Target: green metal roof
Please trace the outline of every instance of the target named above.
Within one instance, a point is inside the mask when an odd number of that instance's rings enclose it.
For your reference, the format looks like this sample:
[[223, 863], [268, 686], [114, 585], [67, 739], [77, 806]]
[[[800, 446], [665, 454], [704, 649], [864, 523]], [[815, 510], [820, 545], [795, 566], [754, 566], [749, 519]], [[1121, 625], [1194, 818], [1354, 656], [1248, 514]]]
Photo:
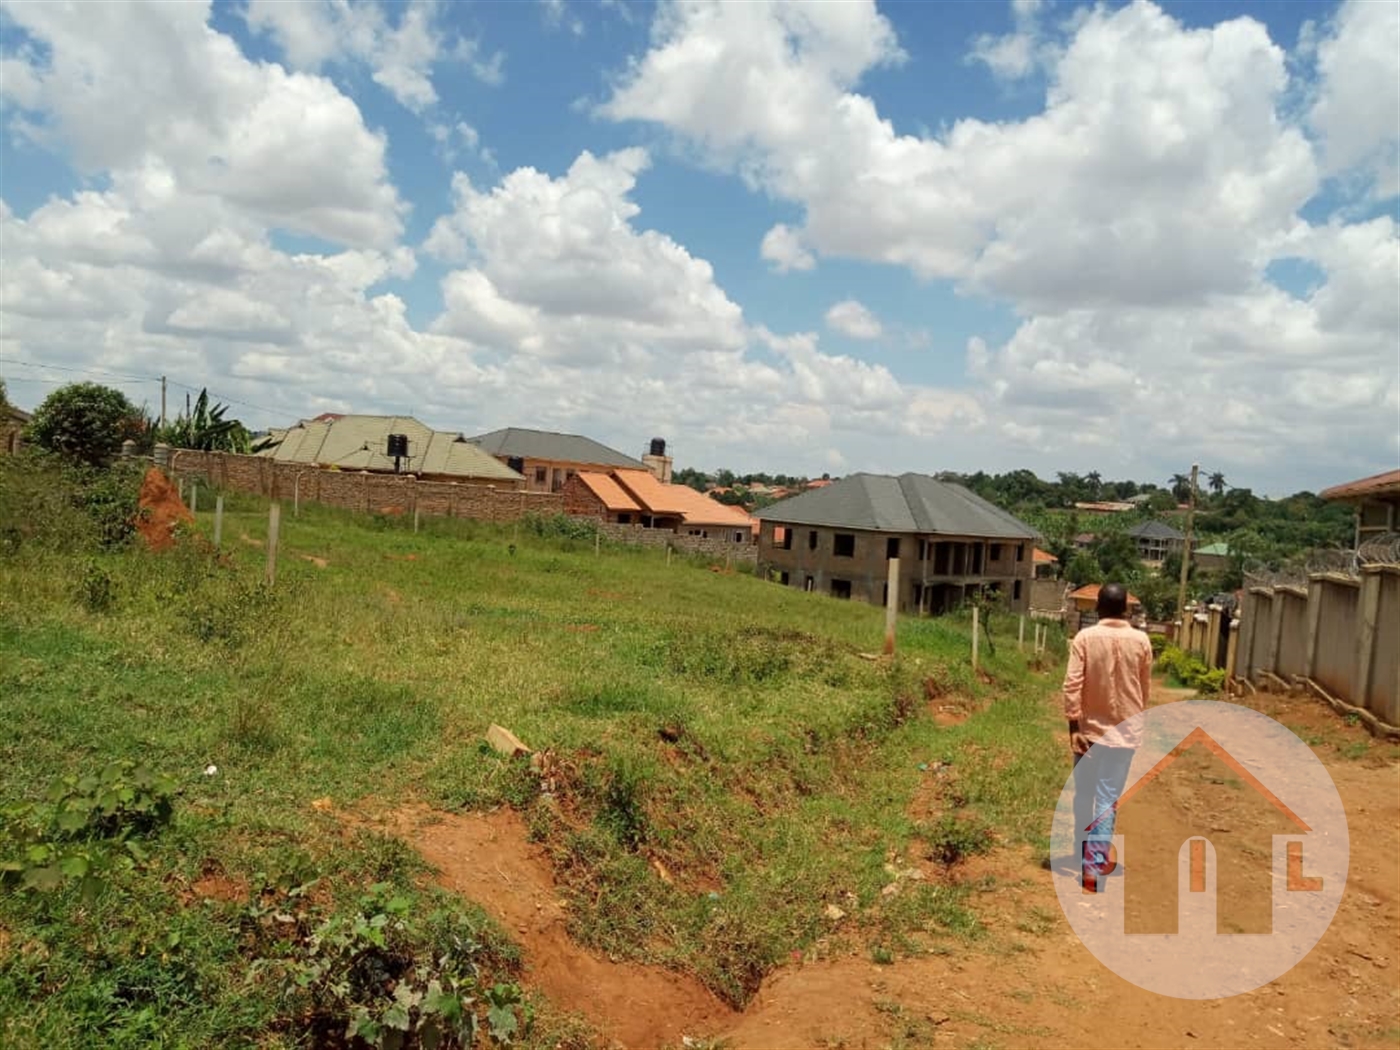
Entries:
[[1231, 552], [1229, 545], [1224, 542], [1216, 542], [1211, 544], [1200, 547], [1194, 552], [1198, 555], [1230, 556]]
[[823, 488], [811, 490], [756, 512], [757, 518], [782, 524], [813, 525], [884, 532], [927, 533], [1007, 539], [1034, 539], [1039, 535], [1033, 528], [962, 486], [915, 473], [892, 476], [860, 473], [848, 476]]
[[584, 436], [511, 427], [500, 429], [468, 439], [493, 456], [544, 460], [635, 469], [647, 469], [641, 461]]
[[350, 470], [393, 471], [395, 461], [386, 454], [388, 434], [407, 434], [409, 456], [402, 469], [410, 473], [456, 476], [518, 482], [525, 478], [458, 434], [433, 430], [412, 417], [357, 415], [347, 415], [330, 421], [305, 422], [283, 430], [272, 430], [269, 437], [281, 443], [260, 454], [281, 462], [302, 463]]

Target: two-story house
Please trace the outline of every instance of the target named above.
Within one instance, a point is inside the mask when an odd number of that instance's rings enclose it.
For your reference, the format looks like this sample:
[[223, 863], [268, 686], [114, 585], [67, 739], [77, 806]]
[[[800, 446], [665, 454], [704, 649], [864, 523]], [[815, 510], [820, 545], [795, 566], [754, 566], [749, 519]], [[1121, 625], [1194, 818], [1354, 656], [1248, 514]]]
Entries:
[[1028, 608], [1036, 530], [960, 485], [913, 473], [891, 476], [860, 473], [757, 511], [761, 523], [758, 557], [759, 568], [790, 587], [886, 605], [889, 559], [900, 558], [898, 608], [907, 613], [936, 614], [955, 609], [966, 597], [979, 591], [1001, 592], [1011, 610], [1022, 612]]

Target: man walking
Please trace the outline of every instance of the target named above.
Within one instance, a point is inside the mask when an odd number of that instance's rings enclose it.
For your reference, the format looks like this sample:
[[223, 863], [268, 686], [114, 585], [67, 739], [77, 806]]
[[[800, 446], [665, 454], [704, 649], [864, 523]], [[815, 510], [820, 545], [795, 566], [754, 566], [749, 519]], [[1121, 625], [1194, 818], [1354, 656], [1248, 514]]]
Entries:
[[1119, 725], [1145, 709], [1150, 691], [1152, 652], [1148, 636], [1127, 621], [1128, 593], [1120, 583], [1102, 585], [1097, 598], [1098, 623], [1078, 632], [1071, 643], [1063, 694], [1075, 770], [1075, 839], [1085, 892], [1096, 892], [1099, 876], [1109, 874], [1117, 864], [1110, 853], [1115, 814], [1113, 807], [1123, 791], [1131, 762], [1141, 738], [1137, 727]]

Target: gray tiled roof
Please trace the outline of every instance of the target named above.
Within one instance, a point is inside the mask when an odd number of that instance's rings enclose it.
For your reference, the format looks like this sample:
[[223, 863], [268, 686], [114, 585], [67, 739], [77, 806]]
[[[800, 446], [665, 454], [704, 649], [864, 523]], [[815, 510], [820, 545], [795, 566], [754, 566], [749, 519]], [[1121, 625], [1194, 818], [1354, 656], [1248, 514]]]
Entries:
[[1142, 523], [1129, 530], [1127, 534], [1131, 537], [1160, 540], [1184, 540], [1184, 535], [1172, 527], [1160, 521], [1151, 520]]
[[962, 486], [915, 473], [892, 476], [859, 473], [820, 489], [811, 490], [758, 511], [755, 516], [772, 522], [892, 532], [923, 533], [1014, 539], [1033, 539], [1039, 535], [1033, 528]]
[[500, 429], [468, 439], [493, 456], [510, 457], [601, 465], [620, 468], [647, 469], [641, 461], [584, 436], [511, 427]]

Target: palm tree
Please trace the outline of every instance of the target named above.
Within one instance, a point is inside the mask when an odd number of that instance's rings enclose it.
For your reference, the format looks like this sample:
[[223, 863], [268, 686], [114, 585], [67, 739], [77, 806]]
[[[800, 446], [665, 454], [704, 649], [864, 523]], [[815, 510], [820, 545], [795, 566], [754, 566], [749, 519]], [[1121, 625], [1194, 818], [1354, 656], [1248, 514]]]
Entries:
[[1227, 483], [1223, 472], [1216, 471], [1211, 473], [1208, 480], [1208, 486], [1214, 495], [1218, 496], [1222, 495], [1226, 487]]
[[1084, 479], [1092, 488], [1093, 494], [1096, 498], [1101, 494], [1102, 486], [1102, 477], [1099, 471], [1092, 471], [1086, 475]]
[[1178, 473], [1172, 475], [1170, 481], [1172, 493], [1179, 503], [1184, 502], [1189, 498], [1191, 485], [1190, 481], [1190, 477], [1184, 474]]

